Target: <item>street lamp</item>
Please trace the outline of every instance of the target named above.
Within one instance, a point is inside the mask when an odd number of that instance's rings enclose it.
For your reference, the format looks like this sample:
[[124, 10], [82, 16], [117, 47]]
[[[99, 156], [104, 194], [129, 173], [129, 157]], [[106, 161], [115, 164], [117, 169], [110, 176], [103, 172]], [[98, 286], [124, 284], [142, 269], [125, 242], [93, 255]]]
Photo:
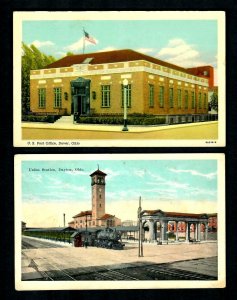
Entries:
[[125, 79], [123, 81], [123, 85], [124, 91], [123, 89], [124, 97], [124, 126], [122, 130], [123, 131], [128, 131], [127, 124], [127, 95], [128, 81], [129, 80]]

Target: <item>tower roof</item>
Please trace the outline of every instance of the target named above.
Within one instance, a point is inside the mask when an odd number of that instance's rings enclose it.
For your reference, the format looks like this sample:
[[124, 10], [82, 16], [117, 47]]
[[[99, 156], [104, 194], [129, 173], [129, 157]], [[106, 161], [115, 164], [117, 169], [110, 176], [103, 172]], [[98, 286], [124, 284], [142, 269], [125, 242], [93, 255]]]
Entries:
[[106, 176], [107, 174], [103, 172], [98, 169], [91, 174], [90, 175], [91, 177], [95, 175], [99, 175]]

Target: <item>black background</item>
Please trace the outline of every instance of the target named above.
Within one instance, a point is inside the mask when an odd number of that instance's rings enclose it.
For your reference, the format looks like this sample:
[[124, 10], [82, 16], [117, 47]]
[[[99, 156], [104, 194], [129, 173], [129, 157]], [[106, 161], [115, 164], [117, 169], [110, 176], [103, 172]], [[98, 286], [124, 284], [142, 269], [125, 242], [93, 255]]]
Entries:
[[[1, 0], [0, 6], [0, 117], [1, 126], [0, 131], [0, 159], [1, 165], [0, 172], [0, 220], [1, 224], [0, 247], [0, 293], [1, 299], [50, 300], [86, 299], [91, 300], [106, 299], [117, 300], [132, 299], [136, 300], [141, 299], [147, 300], [159, 298], [170, 299], [233, 299], [237, 297], [237, 246], [236, 222], [237, 216], [237, 179], [236, 175], [237, 163], [236, 137], [237, 133], [237, 58], [237, 1], [207, 0], [180, 1], [168, 0], [136, 0], [122, 0], [118, 1], [100, 0], [56, 0], [52, 1], [46, 0], [21, 1], [13, 0]], [[226, 75], [226, 90], [227, 94], [226, 101], [226, 147], [210, 148], [187, 148], [171, 148], [159, 147], [137, 148], [128, 147], [118, 148], [35, 148], [13, 148], [13, 36], [13, 11], [43, 11], [94, 11], [121, 10], [132, 11], [181, 10], [196, 11], [205, 10], [226, 11], [226, 54], [227, 58]], [[89, 291], [36, 291], [20, 292], [15, 290], [14, 281], [14, 154], [32, 154], [69, 153], [75, 154], [80, 153], [190, 153], [226, 153], [226, 247], [227, 284], [225, 289], [196, 289], [194, 284], [193, 289], [121, 290]]]

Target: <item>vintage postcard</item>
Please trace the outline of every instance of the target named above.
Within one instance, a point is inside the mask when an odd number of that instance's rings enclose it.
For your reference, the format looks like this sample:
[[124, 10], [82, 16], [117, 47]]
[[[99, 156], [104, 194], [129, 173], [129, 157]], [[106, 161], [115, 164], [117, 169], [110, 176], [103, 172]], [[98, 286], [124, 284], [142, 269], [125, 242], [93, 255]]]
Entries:
[[15, 286], [17, 290], [56, 290], [139, 289], [180, 288], [222, 288], [226, 285], [225, 245], [225, 154], [155, 154], [51, 155], [33, 155], [15, 155]]
[[225, 107], [226, 103], [225, 82], [225, 11], [191, 11], [121, 12], [114, 11], [106, 12], [17, 12], [13, 12], [14, 55], [14, 147], [84, 147], [131, 146], [138, 147], [171, 146], [196, 146], [207, 147], [225, 146]]

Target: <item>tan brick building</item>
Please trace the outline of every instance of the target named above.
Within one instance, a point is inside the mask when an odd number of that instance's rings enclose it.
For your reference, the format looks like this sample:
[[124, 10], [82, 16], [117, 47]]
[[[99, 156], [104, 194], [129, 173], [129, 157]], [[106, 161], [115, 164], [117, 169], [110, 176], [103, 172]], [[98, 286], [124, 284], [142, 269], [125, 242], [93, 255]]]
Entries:
[[121, 225], [121, 220], [113, 215], [105, 213], [105, 177], [108, 175], [98, 169], [90, 175], [91, 177], [92, 199], [91, 198], [92, 204], [92, 210], [82, 211], [74, 216], [73, 217], [73, 221], [69, 222], [68, 225], [69, 226], [76, 229], [78, 228], [95, 227], [112, 227]]
[[67, 56], [51, 64], [44, 69], [31, 71], [30, 82], [30, 108], [32, 112], [42, 114], [77, 115], [105, 114], [103, 115], [123, 114], [124, 90], [123, 82], [126, 78], [129, 84], [126, 86], [128, 114], [136, 113], [167, 116], [172, 117], [174, 123], [182, 122], [184, 116], [188, 122], [203, 120], [202, 116], [208, 114], [208, 89], [213, 86], [213, 67], [207, 66], [186, 69], [131, 50], [116, 50], [118, 51], [101, 52]]

